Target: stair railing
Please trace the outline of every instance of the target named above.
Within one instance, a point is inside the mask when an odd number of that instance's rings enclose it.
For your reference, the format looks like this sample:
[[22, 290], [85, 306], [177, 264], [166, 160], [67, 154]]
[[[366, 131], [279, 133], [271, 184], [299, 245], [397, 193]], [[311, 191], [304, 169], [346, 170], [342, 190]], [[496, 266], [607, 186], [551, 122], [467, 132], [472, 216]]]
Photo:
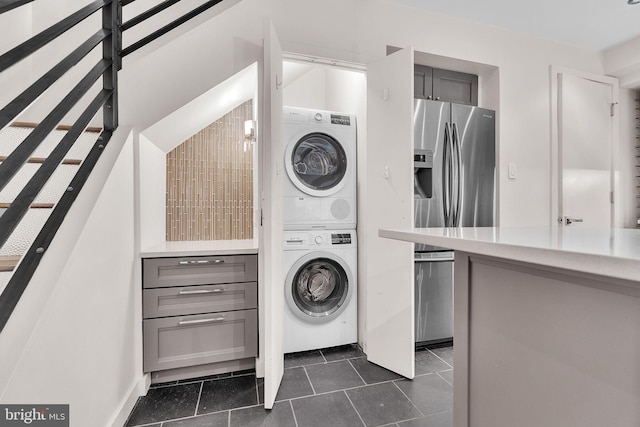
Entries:
[[[65, 162], [65, 156], [96, 115], [102, 110], [102, 131], [61, 198], [56, 204], [41, 230], [17, 266], [0, 296], [0, 332], [3, 329], [72, 205], [118, 125], [118, 72], [121, 68], [123, 57], [143, 47], [217, 4], [223, 0], [209, 0], [123, 49], [121, 33], [168, 9], [182, 0], [166, 0], [123, 23], [122, 18], [122, 8], [136, 0], [96, 0], [89, 3], [77, 11], [0, 56], [0, 73], [28, 58], [89, 17], [101, 13], [102, 25], [95, 33], [82, 42], [70, 53], [0, 110], [0, 131], [8, 126], [58, 80], [72, 69], [96, 47], [102, 44], [102, 58], [75, 85], [68, 93], [16, 148], [0, 164], [0, 190], [1, 192], [29, 159], [32, 153], [91, 89], [97, 81], [102, 80], [102, 87], [72, 125], [68, 129], [65, 135], [0, 217], [0, 248], [4, 245], [28, 211], [36, 197], [61, 163]], [[0, 15], [26, 5], [36, 0], [0, 0]]]
[[[0, 129], [4, 128], [96, 47], [102, 43], [102, 57], [17, 147], [0, 164], [0, 191], [5, 188], [37, 148], [84, 96], [88, 95], [94, 83], [102, 79], [102, 87], [89, 104], [70, 127], [64, 136], [0, 217], [0, 246], [4, 245], [26, 214], [35, 199], [76, 141], [89, 125], [94, 116], [102, 109], [103, 113], [103, 130], [79, 168], [64, 194], [56, 204], [40, 232], [17, 266], [0, 297], [0, 330], [3, 329], [65, 217], [118, 125], [117, 90], [117, 72], [120, 65], [119, 54], [121, 37], [119, 28], [121, 9], [119, 2], [111, 0], [96, 0], [0, 56], [0, 73], [31, 56], [83, 21], [97, 13], [102, 13], [102, 27], [8, 104], [0, 110]], [[0, 14], [32, 2], [34, 0], [2, 0], [0, 4]]]

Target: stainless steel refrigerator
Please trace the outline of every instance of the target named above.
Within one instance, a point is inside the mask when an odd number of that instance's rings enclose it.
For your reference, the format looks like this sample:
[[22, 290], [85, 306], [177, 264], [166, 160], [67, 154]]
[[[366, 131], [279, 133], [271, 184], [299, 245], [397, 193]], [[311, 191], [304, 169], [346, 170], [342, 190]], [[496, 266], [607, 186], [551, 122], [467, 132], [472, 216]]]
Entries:
[[[414, 222], [416, 227], [478, 227], [494, 225], [495, 207], [495, 111], [471, 106], [416, 98], [414, 106]], [[453, 252], [444, 248], [415, 244], [416, 343], [434, 343], [451, 340], [453, 335]]]

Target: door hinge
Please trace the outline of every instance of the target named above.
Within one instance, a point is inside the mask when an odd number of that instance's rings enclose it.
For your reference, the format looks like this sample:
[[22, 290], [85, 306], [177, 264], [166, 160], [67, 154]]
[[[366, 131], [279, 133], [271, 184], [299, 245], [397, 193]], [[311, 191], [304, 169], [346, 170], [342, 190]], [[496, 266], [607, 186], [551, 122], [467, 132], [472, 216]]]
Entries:
[[615, 102], [610, 104], [610, 115], [612, 118], [615, 114], [615, 105], [619, 103], [617, 102]]
[[610, 193], [610, 203], [613, 204], [614, 204], [615, 198], [614, 193], [612, 190]]
[[263, 226], [263, 220], [264, 218], [263, 211], [264, 210], [260, 209], [260, 226]]

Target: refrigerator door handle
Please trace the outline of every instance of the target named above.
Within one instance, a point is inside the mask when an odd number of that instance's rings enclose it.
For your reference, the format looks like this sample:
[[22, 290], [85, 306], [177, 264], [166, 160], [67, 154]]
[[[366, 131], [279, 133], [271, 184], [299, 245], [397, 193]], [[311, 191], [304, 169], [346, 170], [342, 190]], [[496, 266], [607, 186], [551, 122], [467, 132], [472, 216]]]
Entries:
[[452, 123], [452, 133], [453, 145], [455, 153], [455, 169], [456, 185], [455, 183], [456, 191], [456, 201], [454, 207], [453, 222], [453, 226], [459, 226], [460, 222], [460, 208], [462, 192], [461, 177], [461, 171], [462, 167], [461, 162], [461, 149], [460, 145], [458, 128], [456, 123]]
[[452, 202], [451, 185], [452, 151], [450, 147], [451, 139], [449, 123], [445, 122], [444, 136], [443, 153], [442, 181], [443, 189], [443, 199], [444, 225], [448, 228], [451, 224], [451, 208]]

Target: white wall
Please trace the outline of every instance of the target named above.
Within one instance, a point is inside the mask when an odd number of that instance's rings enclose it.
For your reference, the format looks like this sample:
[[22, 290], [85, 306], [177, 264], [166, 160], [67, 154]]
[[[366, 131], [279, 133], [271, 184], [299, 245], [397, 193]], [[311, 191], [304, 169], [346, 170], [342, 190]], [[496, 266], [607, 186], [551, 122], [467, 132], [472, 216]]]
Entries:
[[[138, 356], [140, 288], [134, 242], [133, 201], [133, 145], [131, 139], [120, 145], [117, 136], [112, 149], [102, 160], [110, 172], [106, 178], [99, 165], [86, 190], [96, 192], [84, 215], [77, 216], [87, 205], [83, 199], [91, 198], [91, 193], [82, 193], [77, 201], [78, 207], [67, 219], [76, 223], [64, 223], [59, 239], [51, 246], [34, 278], [0, 337], [0, 357], [3, 361], [0, 377], [0, 400], [4, 403], [70, 403], [72, 426], [92, 426], [123, 425], [124, 419], [118, 419], [121, 408], [127, 415], [140, 391], [137, 380], [141, 377], [141, 360]], [[68, 228], [75, 226], [80, 236], [67, 252], [58, 244], [74, 233]], [[59, 276], [47, 269], [52, 263], [61, 265]], [[45, 297], [41, 306], [37, 306], [38, 297]], [[114, 164], [109, 158], [110, 154], [118, 157]]]
[[627, 88], [640, 88], [640, 36], [619, 45], [608, 49], [604, 52], [605, 68], [607, 75], [615, 76], [620, 78], [620, 86]]
[[139, 137], [139, 154], [138, 161], [140, 190], [139, 194], [140, 214], [140, 249], [143, 250], [164, 241], [166, 237], [166, 152], [159, 148], [141, 133]]
[[285, 106], [323, 110], [328, 110], [326, 100], [326, 74], [324, 68], [319, 66], [308, 69], [308, 71], [291, 82], [288, 82], [287, 73], [287, 67], [285, 64], [285, 74], [283, 79], [285, 87], [283, 94], [283, 101]]
[[[29, 83], [41, 76], [92, 35], [101, 27], [102, 18], [100, 10], [63, 34], [30, 56], [26, 63], [30, 66], [30, 73]], [[68, 92], [68, 88], [78, 83], [102, 57], [102, 47], [98, 44], [86, 58], [81, 61], [55, 83], [24, 112], [20, 115], [19, 120], [36, 123], [41, 122], [51, 110]], [[66, 0], [64, 7], [60, 7], [60, 2], [31, 2], [29, 21], [30, 37], [46, 29], [88, 4], [91, 0]], [[103, 86], [100, 78], [91, 89], [89, 94], [79, 101], [77, 106], [63, 119], [62, 124], [69, 125], [73, 123], [88, 104], [99, 92]], [[100, 113], [91, 124], [99, 126], [102, 122], [102, 116]], [[20, 88], [25, 89], [26, 85]]]
[[[32, 5], [28, 4], [0, 15], [0, 54], [3, 54], [26, 40], [31, 36], [32, 30]], [[12, 100], [26, 88], [31, 74], [31, 60], [27, 59], [0, 73], [0, 105], [4, 106]]]
[[[381, 0], [327, 0], [320, 9], [312, 0], [244, 0], [207, 24], [196, 28], [165, 46], [162, 52], [153, 52], [135, 63], [126, 64], [121, 80], [122, 89], [121, 104], [122, 120], [126, 123], [150, 123], [166, 115], [261, 56], [263, 18], [272, 18], [285, 51], [365, 63], [386, 55], [386, 45], [403, 46], [412, 45], [417, 51], [494, 66], [499, 70], [500, 210], [501, 225], [547, 225], [550, 220], [549, 192], [550, 130], [549, 95], [549, 65], [556, 65], [600, 74], [605, 71], [601, 54], [551, 42], [457, 18], [387, 3]], [[517, 163], [518, 180], [507, 180], [505, 171], [508, 162]], [[201, 40], [207, 40], [206, 50], [201, 49]], [[146, 73], [155, 70], [151, 76]]]

